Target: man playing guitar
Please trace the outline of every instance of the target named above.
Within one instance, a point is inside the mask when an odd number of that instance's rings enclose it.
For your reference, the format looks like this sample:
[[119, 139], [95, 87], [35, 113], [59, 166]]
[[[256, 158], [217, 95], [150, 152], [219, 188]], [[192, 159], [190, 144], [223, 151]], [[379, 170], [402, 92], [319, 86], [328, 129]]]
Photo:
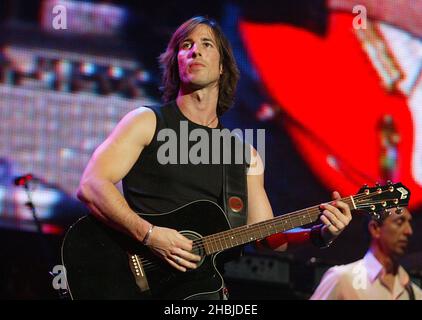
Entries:
[[[78, 198], [88, 206], [95, 218], [127, 235], [143, 245], [173, 268], [181, 272], [185, 272], [196, 269], [201, 258], [193, 249], [194, 241], [174, 229], [153, 223], [145, 216], [140, 216], [138, 212], [160, 213], [175, 209], [193, 201], [204, 199], [218, 203], [221, 207], [234, 205], [222, 201], [222, 164], [202, 164], [182, 163], [160, 164], [158, 153], [164, 142], [160, 141], [160, 131], [164, 129], [180, 130], [182, 121], [186, 123], [189, 131], [200, 129], [210, 134], [221, 127], [219, 118], [232, 104], [239, 73], [229, 44], [216, 22], [205, 17], [194, 17], [181, 25], [174, 33], [165, 52], [160, 57], [163, 72], [164, 104], [161, 108], [140, 107], [124, 117], [110, 135], [95, 151], [84, 172], [78, 192]], [[329, 243], [342, 232], [351, 220], [351, 212], [349, 204], [341, 200], [339, 193], [334, 191], [332, 202], [319, 206], [322, 224], [313, 231], [304, 229], [295, 233], [276, 233], [259, 242], [259, 246], [266, 246], [276, 250], [286, 250], [288, 243], [305, 242], [313, 238], [315, 243], [321, 246]], [[251, 158], [255, 160], [249, 167], [245, 181], [245, 197], [237, 197], [237, 205], [247, 208], [247, 226], [275, 218], [264, 187], [264, 164], [255, 149], [251, 147]], [[205, 212], [196, 212], [206, 224], [213, 224]], [[118, 191], [115, 184], [122, 180], [124, 196]], [[184, 141], [176, 141], [179, 146]]]

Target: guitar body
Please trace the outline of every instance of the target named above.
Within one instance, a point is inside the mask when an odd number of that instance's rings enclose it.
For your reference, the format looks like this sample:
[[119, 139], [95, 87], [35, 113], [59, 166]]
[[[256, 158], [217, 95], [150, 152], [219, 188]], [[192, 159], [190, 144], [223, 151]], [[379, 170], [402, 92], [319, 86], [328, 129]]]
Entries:
[[[73, 299], [181, 299], [200, 298], [203, 294], [217, 292], [223, 287], [223, 280], [216, 267], [216, 258], [220, 253], [210, 255], [197, 251], [203, 258], [197, 269], [185, 272], [181, 272], [172, 267], [168, 263], [154, 255], [149, 249], [133, 239], [104, 225], [93, 217], [88, 215], [82, 218], [71, 227], [65, 237], [62, 247], [62, 262], [66, 269], [68, 288]], [[178, 209], [167, 213], [149, 215], [139, 214], [154, 225], [175, 229], [187, 237], [193, 240], [231, 228], [223, 210], [216, 204], [207, 200], [201, 200], [193, 202]], [[137, 263], [141, 266], [136, 273], [132, 263]]]

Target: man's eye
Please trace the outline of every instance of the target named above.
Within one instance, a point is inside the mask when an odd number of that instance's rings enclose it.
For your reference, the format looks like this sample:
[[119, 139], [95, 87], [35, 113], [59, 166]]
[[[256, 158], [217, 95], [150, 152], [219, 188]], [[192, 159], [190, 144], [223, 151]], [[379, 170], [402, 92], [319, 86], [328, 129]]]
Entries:
[[205, 45], [203, 46], [208, 47], [212, 47], [212, 44], [207, 42], [203, 44]]
[[186, 42], [182, 44], [182, 48], [187, 49], [189, 49], [191, 47], [191, 43], [187, 42]]

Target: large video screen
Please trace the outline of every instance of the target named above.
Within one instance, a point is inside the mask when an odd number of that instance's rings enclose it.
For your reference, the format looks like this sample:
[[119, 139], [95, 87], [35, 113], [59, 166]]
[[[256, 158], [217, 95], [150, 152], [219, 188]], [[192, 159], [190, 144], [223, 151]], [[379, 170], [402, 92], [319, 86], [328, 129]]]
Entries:
[[401, 181], [412, 190], [410, 208], [420, 208], [422, 204], [422, 38], [418, 32], [415, 16], [422, 11], [421, 3], [413, 1], [360, 1], [361, 7], [350, 1], [329, 1], [326, 15], [315, 15], [315, 19], [325, 20], [326, 29], [322, 33], [311, 25], [299, 26], [293, 23], [277, 21], [268, 23], [244, 18], [239, 27], [243, 43], [263, 85], [271, 97], [275, 106], [283, 111], [285, 123], [289, 134], [303, 158], [321, 182], [329, 189], [339, 189], [344, 195], [353, 194], [364, 184], [385, 183], [389, 180], [396, 182]]

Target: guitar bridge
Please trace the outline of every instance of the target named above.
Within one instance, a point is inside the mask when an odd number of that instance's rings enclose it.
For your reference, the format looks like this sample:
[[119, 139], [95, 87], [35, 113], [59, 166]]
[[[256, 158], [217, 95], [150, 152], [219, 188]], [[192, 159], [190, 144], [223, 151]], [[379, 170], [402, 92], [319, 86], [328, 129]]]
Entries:
[[129, 265], [134, 276], [137, 285], [141, 291], [142, 292], [149, 291], [150, 289], [142, 263], [139, 258], [140, 257], [135, 254], [128, 254], [129, 260]]

